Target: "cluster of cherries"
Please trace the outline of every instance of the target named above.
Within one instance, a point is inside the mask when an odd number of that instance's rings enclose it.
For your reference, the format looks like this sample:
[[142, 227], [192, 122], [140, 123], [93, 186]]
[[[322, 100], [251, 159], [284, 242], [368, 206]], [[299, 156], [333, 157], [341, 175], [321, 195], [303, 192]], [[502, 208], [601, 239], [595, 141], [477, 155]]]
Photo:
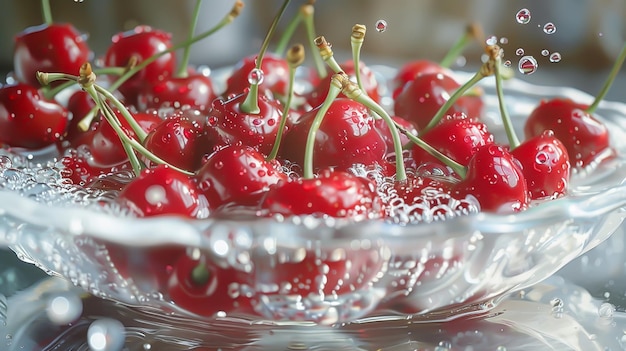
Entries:
[[[393, 81], [393, 112], [381, 108], [378, 84], [372, 71], [358, 59], [358, 50], [366, 28], [356, 25], [351, 38], [356, 58], [338, 65], [326, 40], [320, 36], [310, 40], [325, 64], [310, 72], [311, 91], [294, 93], [294, 73], [304, 60], [304, 47], [296, 44], [285, 53], [266, 54], [269, 34], [260, 53], [238, 63], [227, 80], [225, 91], [217, 92], [211, 79], [185, 62], [177, 63], [176, 50], [185, 49], [234, 19], [243, 6], [238, 0], [230, 13], [214, 29], [174, 46], [170, 34], [144, 25], [114, 36], [99, 68], [87, 64], [94, 57], [84, 36], [71, 25], [50, 22], [23, 30], [15, 39], [14, 73], [17, 82], [0, 87], [0, 143], [9, 148], [34, 150], [54, 146], [62, 150], [63, 177], [79, 186], [104, 186], [119, 191], [118, 201], [138, 216], [176, 215], [195, 218], [224, 214], [236, 207], [248, 209], [257, 216], [325, 216], [355, 220], [388, 219], [398, 201], [408, 204], [425, 203], [445, 219], [450, 208], [436, 209], [444, 201], [456, 200], [460, 208], [475, 205], [481, 211], [507, 213], [524, 210], [534, 201], [547, 200], [566, 195], [571, 171], [592, 166], [611, 153], [607, 128], [591, 114], [596, 105], [587, 106], [563, 97], [541, 102], [526, 120], [524, 141], [517, 141], [503, 104], [502, 113], [510, 141], [508, 145], [497, 144], [482, 118], [483, 102], [480, 91], [472, 88], [479, 79], [494, 74], [501, 94], [500, 47], [486, 46], [489, 59], [473, 79], [461, 85], [446, 65], [419, 59], [402, 67]], [[163, 278], [157, 285], [169, 287], [168, 296], [182, 307], [206, 316], [220, 310], [247, 309], [252, 302], [244, 294], [232, 297], [231, 282], [255, 282], [250, 273], [188, 256], [181, 247], [150, 250], [138, 259], [110, 248], [111, 259], [120, 273], [129, 277], [139, 274]], [[313, 253], [297, 263], [288, 262], [274, 268], [277, 280], [291, 283], [297, 294], [338, 294], [356, 289], [372, 280], [359, 268], [382, 264], [356, 252], [347, 259], [325, 261], [327, 269], [322, 273]], [[394, 185], [381, 192], [378, 181], [353, 173], [355, 165], [377, 170]], [[133, 171], [136, 176], [123, 183], [106, 181], [107, 176], [120, 171]], [[75, 88], [77, 83], [82, 89], [74, 89], [68, 101], [62, 104], [53, 98], [58, 92]], [[302, 7], [311, 10], [312, 2]]]

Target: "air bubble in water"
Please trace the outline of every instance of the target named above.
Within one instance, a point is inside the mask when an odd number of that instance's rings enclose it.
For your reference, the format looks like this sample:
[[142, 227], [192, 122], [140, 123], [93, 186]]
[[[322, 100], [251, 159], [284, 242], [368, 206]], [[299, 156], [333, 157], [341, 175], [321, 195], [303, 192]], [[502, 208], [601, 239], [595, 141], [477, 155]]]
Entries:
[[248, 76], [248, 82], [251, 84], [258, 85], [262, 84], [262, 83], [264, 79], [264, 73], [261, 69], [255, 68], [250, 71], [250, 72]]
[[531, 19], [531, 15], [530, 11], [526, 8], [523, 8], [517, 12], [516, 17], [517, 22], [521, 24], [527, 24], [529, 23]]
[[543, 29], [544, 33], [548, 34], [552, 34], [556, 32], [556, 26], [551, 22], [547, 22], [543, 27]]
[[388, 26], [387, 22], [384, 20], [381, 19], [377, 21], [375, 27], [378, 32], [382, 32], [386, 31], [386, 30]]
[[547, 56], [549, 55], [549, 51], [547, 49], [543, 49], [541, 52], [542, 57], [543, 56]]
[[529, 75], [535, 72], [536, 72], [537, 68], [538, 68], [538, 64], [536, 60], [533, 56], [524, 56], [519, 60], [518, 67], [519, 71], [523, 74], [525, 75]]
[[87, 333], [87, 341], [91, 350], [96, 351], [121, 351], [125, 342], [125, 329], [122, 323], [114, 319], [108, 318], [104, 318], [94, 321], [89, 327]]
[[516, 51], [516, 55], [520, 56], [524, 55], [525, 52], [523, 48], [518, 48]]
[[549, 58], [550, 62], [556, 63], [561, 61], [561, 54], [557, 52], [555, 52], [551, 54]]

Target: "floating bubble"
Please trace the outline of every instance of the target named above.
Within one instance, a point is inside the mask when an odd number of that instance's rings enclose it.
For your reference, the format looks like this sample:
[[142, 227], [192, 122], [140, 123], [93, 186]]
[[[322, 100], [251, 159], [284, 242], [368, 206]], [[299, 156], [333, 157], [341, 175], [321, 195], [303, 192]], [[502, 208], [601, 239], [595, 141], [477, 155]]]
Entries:
[[549, 55], [549, 51], [547, 49], [543, 49], [541, 52], [542, 57], [543, 56], [547, 56]]
[[543, 29], [544, 33], [548, 34], [552, 34], [556, 32], [556, 26], [551, 22], [547, 22], [543, 27]]
[[550, 62], [556, 63], [561, 61], [561, 54], [559, 52], [555, 52], [551, 54], [549, 58]]
[[500, 44], [504, 44], [502, 45], [508, 44], [508, 38], [504, 37], [503, 37], [499, 39]]
[[383, 32], [387, 30], [388, 25], [386, 21], [382, 19], [381, 19], [377, 21], [375, 27], [378, 32]]
[[523, 74], [525, 75], [529, 75], [535, 72], [536, 72], [537, 68], [538, 68], [538, 64], [536, 60], [533, 56], [524, 56], [519, 60], [518, 67], [519, 71]]
[[524, 55], [525, 52], [523, 48], [518, 48], [515, 53], [516, 53], [516, 55], [520, 56]]
[[526, 8], [523, 8], [517, 12], [516, 17], [517, 22], [521, 24], [527, 24], [529, 23], [531, 19], [531, 15], [530, 11]]
[[491, 46], [492, 45], [496, 45], [498, 42], [498, 38], [495, 36], [491, 36], [487, 38], [485, 42], [486, 42], [486, 44]]
[[255, 68], [250, 71], [250, 72], [248, 76], [248, 82], [251, 84], [258, 85], [262, 84], [262, 83], [264, 79], [264, 73], [261, 69]]
[[87, 341], [91, 351], [121, 351], [125, 342], [125, 329], [122, 323], [114, 319], [108, 318], [105, 318], [94, 321], [89, 327], [87, 333]]

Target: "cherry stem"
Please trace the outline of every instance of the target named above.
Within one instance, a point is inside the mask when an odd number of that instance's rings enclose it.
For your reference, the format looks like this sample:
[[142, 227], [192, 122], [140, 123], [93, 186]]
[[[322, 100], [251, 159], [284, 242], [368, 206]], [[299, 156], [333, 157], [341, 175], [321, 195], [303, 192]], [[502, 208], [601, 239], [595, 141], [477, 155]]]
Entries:
[[[176, 77], [183, 78], [188, 76], [187, 68], [189, 61], [191, 49], [192, 45], [187, 45], [183, 50], [181, 61], [176, 73]], [[201, 6], [202, 0], [196, 0], [196, 2], [192, 14], [192, 19], [189, 27], [189, 31], [187, 40], [189, 41], [193, 39], [197, 25], [198, 20]]]
[[360, 62], [360, 53], [366, 32], [366, 26], [359, 24], [355, 24], [352, 29], [351, 40], [351, 45], [353, 62], [355, 73], [356, 78], [358, 86], [363, 94], [368, 94], [364, 88], [361, 77]]
[[586, 112], [590, 113], [594, 113], [597, 108], [602, 100], [604, 99], [623, 64], [626, 58], [626, 42], [622, 47], [617, 59], [612, 68], [602, 88], [595, 98], [591, 105], [587, 106]]
[[304, 15], [304, 21], [306, 32], [307, 37], [311, 50], [313, 54], [313, 59], [319, 78], [323, 79], [327, 76], [327, 72], [323, 61], [316, 48], [315, 40], [316, 34], [314, 20], [314, 7], [312, 3], [302, 5], [307, 6]]
[[53, 24], [53, 20], [52, 13], [50, 5], [50, 0], [41, 0], [41, 4], [42, 16], [45, 24], [49, 25]]
[[[241, 0], [237, 0], [228, 14], [217, 24], [209, 30], [198, 35], [191, 39], [173, 46], [168, 49], [155, 54], [140, 63], [129, 68], [114, 82], [109, 87], [109, 91], [115, 91], [125, 82], [142, 69], [162, 56], [175, 51], [189, 46], [197, 42], [210, 36], [233, 21], [240, 13], [244, 5]], [[97, 108], [94, 107], [79, 123], [79, 127], [84, 130], [87, 130], [92, 120], [95, 116]]]
[[498, 48], [498, 54], [496, 54], [494, 58], [494, 63], [496, 92], [498, 100], [499, 108], [505, 131], [509, 142], [509, 146], [511, 151], [520, 145], [520, 142], [516, 134], [509, 114], [506, 108], [504, 94], [502, 84], [503, 86], [503, 79], [501, 71], [501, 55], [502, 51]]
[[394, 152], [396, 156], [396, 176], [395, 174], [396, 181], [403, 181], [407, 179], [403, 156], [403, 147], [398, 129], [396, 128], [396, 124], [386, 111], [381, 106], [368, 96], [356, 85], [346, 77], [343, 83], [344, 87], [342, 91], [344, 95], [353, 100], [360, 103], [380, 116], [389, 128], [392, 138], [394, 148]]
[[303, 18], [303, 13], [302, 8], [309, 5], [304, 4], [306, 5], [302, 5], [301, 9], [291, 20], [288, 24], [278, 42], [274, 51], [275, 54], [282, 56], [286, 49], [289, 42], [293, 36], [298, 25], [302, 22]]
[[464, 35], [459, 38], [453, 45], [441, 61], [440, 64], [442, 67], [449, 68], [460, 55], [468, 44], [473, 40], [483, 40], [483, 34], [482, 29], [479, 24], [473, 23], [466, 27]]
[[323, 61], [330, 67], [333, 72], [338, 73], [343, 72], [343, 70], [334, 58], [334, 54], [332, 50], [331, 46], [327, 41], [324, 36], [319, 36], [315, 38], [314, 42], [318, 50]]
[[[276, 29], [278, 23], [290, 1], [291, 0], [285, 0], [274, 18], [268, 31], [267, 32], [256, 60], [256, 69], [261, 70], [263, 59], [269, 45], [270, 40]], [[257, 114], [261, 111], [258, 105], [258, 82], [254, 82], [250, 84], [250, 88], [246, 97], [240, 105], [240, 110], [247, 114]]]
[[314, 118], [308, 133], [305, 150], [303, 170], [303, 177], [306, 179], [310, 179], [314, 177], [313, 168], [313, 153], [315, 148], [316, 134], [320, 127], [325, 115], [334, 101], [342, 90], [344, 77], [340, 74], [334, 74], [331, 79], [329, 91], [323, 103], [319, 108]]
[[289, 67], [289, 78], [288, 93], [279, 127], [273, 147], [267, 159], [268, 160], [272, 160], [276, 158], [278, 153], [285, 127], [294, 93], [295, 79], [295, 73], [298, 66], [301, 65], [305, 58], [303, 45], [299, 44], [295, 44], [287, 53], [287, 60]]

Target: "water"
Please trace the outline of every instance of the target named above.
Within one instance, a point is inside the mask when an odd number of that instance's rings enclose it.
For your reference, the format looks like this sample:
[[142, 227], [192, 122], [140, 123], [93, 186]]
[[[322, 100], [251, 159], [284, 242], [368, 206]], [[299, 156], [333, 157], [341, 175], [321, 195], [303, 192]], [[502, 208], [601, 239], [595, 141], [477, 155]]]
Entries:
[[382, 19], [381, 19], [377, 21], [375, 25], [376, 30], [381, 33], [386, 31], [388, 27], [388, 25], [386, 21]]
[[255, 85], [259, 85], [263, 83], [264, 79], [264, 73], [261, 69], [255, 68], [249, 72], [248, 77], [248, 82], [251, 84]]
[[551, 22], [547, 22], [543, 27], [543, 29], [544, 33], [549, 34], [553, 34], [556, 32], [557, 28], [555, 24]]
[[537, 71], [538, 65], [537, 60], [532, 56], [529, 55], [521, 57], [518, 63], [518, 68], [519, 72], [525, 75], [529, 75], [534, 73]]
[[526, 8], [522, 8], [524, 9], [520, 9], [516, 14], [516, 21], [520, 24], [528, 24], [531, 20], [531, 15], [530, 11]]

